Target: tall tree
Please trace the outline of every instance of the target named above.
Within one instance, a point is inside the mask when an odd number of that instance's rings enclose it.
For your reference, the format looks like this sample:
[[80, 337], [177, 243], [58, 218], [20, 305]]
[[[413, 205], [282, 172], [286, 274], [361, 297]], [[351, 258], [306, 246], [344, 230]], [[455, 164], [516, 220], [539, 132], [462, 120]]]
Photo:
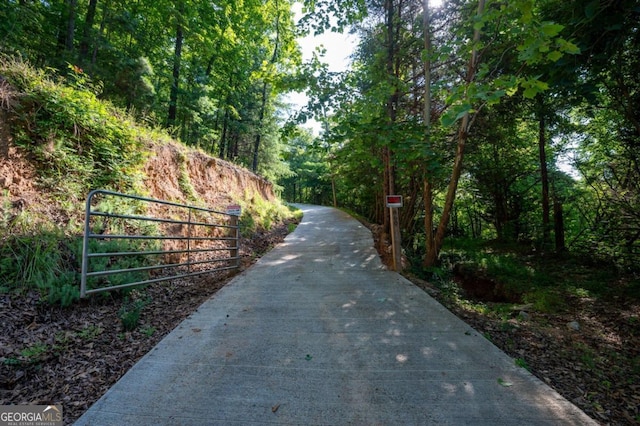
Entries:
[[[267, 92], [269, 85], [266, 77], [262, 83], [261, 99], [261, 103], [259, 111], [258, 126], [255, 137], [255, 141], [253, 149], [252, 171], [257, 172], [258, 166], [258, 159], [262, 136], [262, 127], [264, 118], [268, 94]], [[273, 43], [273, 52], [269, 64], [272, 68], [277, 61], [279, 52], [280, 36], [280, 12], [278, 0], [275, 0], [275, 35]]]
[[183, 1], [178, 0], [176, 7], [175, 24], [175, 42], [173, 62], [173, 68], [171, 88], [170, 93], [167, 124], [172, 127], [176, 121], [179, 88], [180, 84], [180, 74], [182, 58], [182, 48], [184, 36], [183, 25], [185, 6]]
[[[549, 86], [537, 78], [521, 74], [522, 68], [509, 70], [502, 61], [508, 57], [506, 53], [515, 47], [520, 52], [517, 59], [522, 65], [543, 63], [560, 59], [565, 53], [577, 53], [576, 46], [558, 36], [563, 27], [549, 21], [540, 21], [536, 19], [536, 12], [531, 1], [512, 2], [501, 8], [485, 8], [485, 0], [479, 0], [473, 21], [473, 37], [469, 46], [470, 56], [462, 82], [449, 99], [450, 109], [443, 117], [443, 124], [450, 125], [459, 121], [456, 137], [456, 151], [439, 223], [431, 250], [425, 253], [424, 263], [427, 267], [435, 264], [445, 236], [462, 170], [465, 148], [475, 116], [482, 109], [489, 105], [497, 103], [507, 94], [512, 95], [520, 88], [524, 89], [524, 96], [531, 99]], [[481, 31], [492, 31], [491, 43], [480, 44]], [[481, 52], [486, 63], [480, 63]]]
[[[436, 262], [443, 243], [447, 227], [450, 217], [462, 169], [465, 147], [470, 128], [472, 123], [469, 109], [462, 111], [462, 117], [457, 134], [457, 145], [455, 157], [451, 175], [446, 195], [444, 206], [433, 242], [433, 246], [429, 247], [426, 252], [424, 262], [425, 266], [433, 266]], [[475, 24], [474, 28], [471, 51], [466, 74], [464, 78], [465, 90], [463, 94], [464, 98], [469, 98], [469, 91], [476, 77], [476, 73], [479, 65], [478, 60], [478, 51], [482, 25]], [[485, 8], [485, 0], [479, 0], [478, 4], [476, 21], [481, 21]], [[432, 210], [424, 213], [427, 214], [432, 214]], [[427, 233], [432, 232], [428, 229], [425, 229]]]
[[97, 8], [98, 0], [89, 0], [89, 5], [85, 17], [84, 26], [83, 30], [82, 37], [79, 48], [79, 60], [81, 64], [84, 64], [88, 56], [90, 47], [93, 41], [92, 38], [94, 22]]
[[[431, 73], [431, 57], [432, 53], [431, 40], [431, 13], [429, 5], [429, 0], [424, 0], [423, 13], [424, 62], [424, 105], [423, 110], [424, 132], [424, 143], [426, 147], [431, 147], [431, 86], [432, 82]], [[426, 164], [424, 168], [423, 185], [423, 196], [425, 213], [424, 218], [425, 242], [425, 252], [436, 254], [435, 236], [433, 230], [434, 226], [433, 215], [433, 183], [431, 177], [432, 173]], [[425, 256], [424, 262], [427, 267], [431, 263], [430, 257]]]
[[541, 185], [542, 189], [541, 193], [542, 209], [542, 222], [543, 234], [542, 243], [543, 247], [549, 243], [550, 235], [550, 208], [549, 185], [549, 181], [546, 148], [546, 113], [543, 95], [539, 94], [536, 96], [537, 110], [537, 117], [539, 126], [538, 137], [538, 144], [540, 171]]

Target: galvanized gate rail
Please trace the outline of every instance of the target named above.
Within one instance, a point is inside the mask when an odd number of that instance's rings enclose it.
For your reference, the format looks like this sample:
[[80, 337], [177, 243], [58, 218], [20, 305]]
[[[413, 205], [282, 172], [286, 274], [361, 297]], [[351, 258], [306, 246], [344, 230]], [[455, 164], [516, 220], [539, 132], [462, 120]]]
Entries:
[[[103, 190], [93, 190], [88, 194], [86, 202], [81, 278], [81, 297], [94, 293], [148, 284], [212, 272], [239, 268], [239, 236], [238, 215], [234, 214], [161, 200]], [[122, 214], [98, 209], [94, 200], [97, 195], [138, 201], [148, 206], [152, 205], [166, 215], [146, 216], [135, 214]], [[91, 251], [91, 240], [99, 241], [97, 245], [109, 241], [142, 241], [165, 245], [169, 242], [186, 245], [182, 248], [105, 252], [97, 250]], [[179, 260], [166, 263], [158, 260], [157, 264], [117, 269], [91, 270], [91, 259], [108, 258], [108, 263], [128, 256], [147, 256], [154, 262], [158, 256], [173, 256]], [[162, 270], [174, 267], [177, 273], [144, 280], [111, 285], [107, 277], [119, 274]], [[112, 220], [121, 220], [125, 232], [110, 235], [108, 222]], [[106, 285], [88, 289], [88, 280], [93, 277], [102, 277]], [[160, 232], [156, 235], [141, 234], [140, 227], [134, 224], [144, 224]], [[205, 264], [222, 264], [222, 266], [194, 271], [193, 266]], [[179, 212], [186, 213], [187, 218], [177, 219], [168, 217], [170, 213], [175, 216]], [[210, 218], [223, 219], [226, 223], [213, 222]], [[103, 227], [97, 233], [91, 228], [99, 226]], [[184, 232], [186, 227], [186, 235], [178, 235], [180, 230]], [[186, 261], [181, 261], [186, 254]]]

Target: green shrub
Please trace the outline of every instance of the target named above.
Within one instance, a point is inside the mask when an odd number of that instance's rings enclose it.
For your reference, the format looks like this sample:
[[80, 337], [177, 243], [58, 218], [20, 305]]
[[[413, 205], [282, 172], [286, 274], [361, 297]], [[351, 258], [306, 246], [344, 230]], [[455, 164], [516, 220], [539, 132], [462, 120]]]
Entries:
[[177, 157], [179, 163], [179, 167], [180, 173], [178, 177], [178, 184], [180, 189], [187, 197], [189, 199], [193, 201], [198, 200], [198, 196], [191, 182], [188, 170], [188, 158], [183, 152], [179, 151]]
[[124, 301], [118, 313], [119, 318], [121, 322], [124, 331], [132, 331], [138, 326], [142, 309], [150, 303], [150, 298], [143, 298], [135, 290], [131, 293], [131, 297], [127, 296]]
[[57, 81], [44, 70], [37, 70], [19, 60], [0, 58], [0, 72], [15, 88], [19, 94], [12, 111], [12, 118], [16, 132], [14, 136], [15, 143], [30, 152], [43, 166], [38, 168], [41, 184], [57, 193], [65, 195], [86, 193], [89, 189], [107, 187], [123, 191], [141, 187], [141, 171], [145, 154], [142, 143], [143, 131], [126, 112], [97, 97], [94, 87], [87, 76], [77, 69], [76, 82], [82, 80], [83, 84], [66, 85]]
[[264, 200], [260, 194], [253, 193], [247, 190], [244, 195], [242, 214], [239, 220], [240, 232], [242, 236], [249, 237], [255, 232], [262, 230], [270, 230], [274, 224], [280, 223], [284, 220], [295, 216], [302, 217], [302, 212], [294, 208], [288, 206], [278, 201], [273, 202]]
[[533, 304], [534, 309], [540, 312], [549, 313], [555, 313], [566, 307], [566, 302], [562, 295], [557, 290], [548, 288], [539, 288], [525, 294], [523, 297], [524, 302], [527, 303]]
[[4, 287], [6, 291], [25, 291], [31, 289], [36, 289], [51, 303], [67, 306], [79, 298], [79, 278], [77, 272], [79, 268], [79, 258], [73, 248], [78, 244], [72, 239], [51, 231], [44, 231], [39, 234], [33, 235], [20, 235], [8, 237], [0, 248], [0, 281], [5, 283]]

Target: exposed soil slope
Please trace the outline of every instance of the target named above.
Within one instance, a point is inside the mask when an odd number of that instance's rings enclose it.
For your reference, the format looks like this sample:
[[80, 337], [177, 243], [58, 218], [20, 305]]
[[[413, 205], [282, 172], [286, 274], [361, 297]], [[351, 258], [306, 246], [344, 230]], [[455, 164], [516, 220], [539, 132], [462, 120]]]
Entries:
[[180, 182], [184, 172], [188, 175], [188, 181], [199, 200], [211, 208], [222, 207], [229, 203], [257, 195], [268, 201], [275, 201], [271, 183], [248, 171], [228, 162], [207, 155], [199, 151], [187, 149], [177, 144], [164, 144], [150, 146], [151, 154], [144, 169], [145, 175], [145, 186], [152, 198], [183, 201], [187, 201], [189, 194], [185, 193], [185, 184]]
[[[71, 423], [163, 337], [229, 280], [229, 273], [221, 272], [203, 275], [189, 280], [176, 280], [151, 286], [127, 297], [114, 293], [82, 300], [67, 308], [48, 305], [34, 289], [0, 294], [0, 404], [63, 404], [65, 423]], [[249, 208], [256, 204], [279, 203], [270, 182], [244, 169], [173, 142], [147, 143], [145, 148], [147, 159], [143, 168], [144, 196], [189, 204], [197, 203], [221, 211], [230, 203], [239, 203]], [[15, 233], [24, 229], [15, 224], [22, 218], [28, 218], [28, 233], [38, 229], [39, 224], [77, 232], [83, 219], [84, 199], [87, 194], [55, 194], [41, 182], [37, 164], [27, 152], [14, 144], [8, 116], [8, 104], [0, 107], [0, 227], [4, 224]], [[242, 239], [240, 253], [244, 268], [287, 234], [287, 223], [282, 223], [267, 231], [256, 230], [250, 239]], [[138, 326], [132, 331], [123, 330], [120, 312], [123, 306], [136, 298], [144, 302]], [[5, 92], [12, 89], [6, 84], [0, 84], [0, 101], [14, 99]], [[7, 283], [0, 283], [0, 288], [12, 287]], [[4, 242], [4, 238], [0, 233], [0, 244]]]
[[[208, 156], [198, 151], [189, 149], [176, 143], [149, 146], [149, 157], [144, 168], [144, 186], [148, 197], [186, 203], [195, 198], [210, 208], [224, 210], [225, 205], [242, 201], [250, 206], [258, 196], [266, 201], [275, 202], [276, 198], [270, 182], [254, 174], [231, 163]], [[0, 116], [0, 194], [8, 205], [3, 207], [3, 214], [15, 216], [26, 209], [32, 217], [55, 222], [64, 227], [68, 222], [82, 220], [81, 214], [69, 218], [69, 212], [58, 208], [59, 200], [52, 198], [46, 188], [39, 187], [37, 170], [24, 151], [11, 143], [11, 137], [6, 128], [6, 123]], [[68, 201], [75, 202], [79, 214], [86, 194], [68, 194]]]

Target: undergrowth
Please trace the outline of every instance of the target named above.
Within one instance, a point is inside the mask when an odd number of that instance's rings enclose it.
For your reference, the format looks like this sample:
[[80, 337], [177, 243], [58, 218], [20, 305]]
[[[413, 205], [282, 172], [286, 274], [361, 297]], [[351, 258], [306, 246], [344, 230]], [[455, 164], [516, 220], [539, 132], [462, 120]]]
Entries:
[[[505, 305], [528, 304], [537, 312], [555, 313], [569, 308], [573, 297], [608, 297], [616, 293], [622, 293], [632, 297], [640, 298], [640, 292], [636, 291], [637, 283], [631, 282], [621, 288], [621, 278], [613, 266], [593, 265], [585, 259], [567, 253], [553, 256], [539, 254], [522, 245], [460, 239], [450, 239], [441, 253], [439, 266], [425, 270], [418, 268], [412, 272], [438, 285], [444, 296], [456, 304], [465, 305], [470, 309], [483, 311], [492, 310], [496, 313]], [[499, 292], [507, 299], [502, 303], [488, 303], [482, 298], [469, 297], [462, 288], [464, 280], [470, 280], [465, 285], [474, 286], [474, 279], [485, 283], [490, 281], [495, 287], [495, 292]]]
[[297, 215], [301, 216], [302, 212], [292, 207], [286, 205], [278, 201], [274, 202], [266, 200], [259, 194], [253, 193], [245, 189], [244, 201], [240, 202], [242, 209], [242, 213], [239, 219], [240, 234], [244, 237], [249, 237], [256, 232], [263, 230], [267, 231], [271, 230], [274, 225], [280, 223], [286, 219]]
[[82, 70], [72, 68], [71, 81], [61, 82], [46, 70], [38, 70], [17, 59], [0, 58], [0, 73], [15, 89], [17, 99], [8, 99], [4, 104], [9, 105], [15, 143], [29, 152], [42, 166], [38, 168], [40, 184], [60, 195], [83, 194], [94, 188], [108, 188], [121, 191], [135, 190], [143, 187], [141, 170], [145, 159], [144, 141], [149, 139], [150, 133], [140, 126], [124, 111], [99, 98], [100, 85], [92, 83]]
[[51, 303], [58, 303], [64, 306], [68, 306], [79, 297], [79, 290], [77, 276], [79, 254], [78, 249], [80, 245], [78, 240], [53, 231], [47, 231], [32, 235], [15, 235], [6, 239], [0, 247], [0, 281], [2, 285], [1, 292], [25, 292], [31, 289], [36, 289]]

